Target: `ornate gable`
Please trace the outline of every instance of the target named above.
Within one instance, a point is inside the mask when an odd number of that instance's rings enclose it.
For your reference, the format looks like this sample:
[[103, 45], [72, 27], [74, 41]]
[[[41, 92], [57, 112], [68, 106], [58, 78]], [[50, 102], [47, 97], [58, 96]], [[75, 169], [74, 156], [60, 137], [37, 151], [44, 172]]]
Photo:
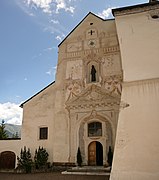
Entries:
[[66, 102], [67, 109], [68, 108], [74, 109], [79, 108], [83, 108], [98, 107], [111, 106], [115, 105], [119, 105], [120, 99], [117, 95], [113, 94], [110, 94], [110, 92], [98, 86], [93, 84], [94, 85], [92, 85], [85, 89], [79, 94], [74, 97], [73, 97], [67, 101]]

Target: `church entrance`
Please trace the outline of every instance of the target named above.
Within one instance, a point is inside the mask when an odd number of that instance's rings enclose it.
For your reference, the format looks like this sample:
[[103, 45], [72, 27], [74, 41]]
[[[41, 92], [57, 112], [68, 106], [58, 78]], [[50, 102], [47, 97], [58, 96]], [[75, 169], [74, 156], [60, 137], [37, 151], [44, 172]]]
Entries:
[[5, 151], [1, 153], [0, 156], [0, 169], [14, 169], [15, 168], [15, 164], [16, 156], [14, 152], [9, 151]]
[[90, 143], [88, 147], [88, 165], [95, 166], [102, 166], [103, 164], [103, 147], [101, 143], [97, 141], [94, 141]]

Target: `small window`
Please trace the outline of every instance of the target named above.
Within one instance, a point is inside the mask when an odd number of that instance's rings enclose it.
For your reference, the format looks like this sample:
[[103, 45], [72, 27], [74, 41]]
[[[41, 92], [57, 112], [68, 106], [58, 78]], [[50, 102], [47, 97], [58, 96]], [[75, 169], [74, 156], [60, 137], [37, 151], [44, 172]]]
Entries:
[[102, 124], [99, 122], [95, 122], [88, 124], [88, 137], [102, 136]]
[[39, 140], [40, 139], [48, 139], [48, 127], [42, 127], [44, 128], [40, 128]]

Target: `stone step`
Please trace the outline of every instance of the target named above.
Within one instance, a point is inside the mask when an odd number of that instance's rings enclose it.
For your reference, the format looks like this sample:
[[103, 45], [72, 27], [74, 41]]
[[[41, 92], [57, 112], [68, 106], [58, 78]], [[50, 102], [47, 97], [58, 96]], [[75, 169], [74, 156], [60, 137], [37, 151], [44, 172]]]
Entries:
[[107, 168], [100, 166], [101, 167], [97, 166], [85, 166], [83, 167], [75, 167], [71, 168], [66, 171], [62, 172], [62, 174], [78, 174], [83, 175], [81, 174], [86, 175], [104, 175], [109, 176], [110, 174], [110, 168], [111, 167]]

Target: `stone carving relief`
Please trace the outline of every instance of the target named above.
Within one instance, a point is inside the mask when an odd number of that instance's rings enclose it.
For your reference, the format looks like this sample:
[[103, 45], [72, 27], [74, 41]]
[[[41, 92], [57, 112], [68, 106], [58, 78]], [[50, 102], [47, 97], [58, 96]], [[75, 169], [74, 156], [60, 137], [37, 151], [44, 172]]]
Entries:
[[93, 52], [91, 52], [87, 55], [86, 56], [84, 59], [84, 63], [86, 67], [89, 63], [93, 62], [100, 63], [102, 62], [102, 59], [99, 55], [92, 51]]
[[103, 57], [102, 60], [102, 68], [103, 74], [104, 76], [108, 76], [108, 74], [111, 74], [112, 68], [112, 67], [114, 63], [113, 55], [109, 55], [111, 56]]
[[82, 60], [75, 60], [73, 61], [69, 61], [67, 62], [66, 75], [66, 79], [72, 79], [73, 80], [78, 79], [82, 79], [82, 63], [83, 65]]
[[96, 110], [92, 110], [90, 117], [90, 119], [92, 119], [96, 117], [97, 115], [97, 111]]
[[98, 38], [97, 37], [97, 30], [94, 28], [92, 28], [86, 31], [86, 39]]
[[81, 88], [82, 92], [76, 95], [74, 93], [72, 97], [72, 95], [70, 95], [68, 101], [66, 103], [67, 108], [72, 109], [82, 109], [91, 108], [100, 107], [104, 107], [108, 109], [112, 108], [113, 107], [118, 107], [119, 105], [119, 97], [116, 95], [109, 95], [108, 91], [105, 90], [105, 89], [93, 84], [94, 85], [89, 86], [88, 88], [84, 89]]
[[71, 81], [73, 82], [69, 82], [66, 86], [66, 101], [76, 96], [82, 91], [83, 85], [81, 82], [75, 81]]
[[103, 96], [100, 94], [96, 92], [91, 92], [86, 98], [86, 100], [91, 101], [98, 101], [103, 99], [104, 98], [106, 97], [104, 96]]
[[102, 65], [102, 72], [104, 76], [112, 75], [117, 74], [120, 72], [121, 72], [121, 63], [119, 54], [111, 54], [113, 55], [105, 56], [103, 57], [101, 61]]
[[100, 31], [99, 38], [104, 38], [106, 34], [106, 32], [102, 31], [101, 33]]
[[[151, 18], [152, 19], [159, 19], [159, 10], [157, 9], [155, 10], [150, 11], [149, 15]], [[149, 17], [149, 19], [150, 19], [150, 18]]]
[[104, 67], [102, 68], [108, 68], [112, 66], [114, 64], [113, 55], [109, 55], [111, 56], [108, 56], [102, 59], [102, 63]]
[[71, 52], [80, 51], [82, 50], [82, 43], [80, 40], [79, 42], [71, 43], [70, 42], [67, 46], [67, 52]]
[[106, 90], [107, 90], [111, 93], [114, 93], [118, 95], [121, 95], [122, 87], [122, 78], [119, 74], [119, 76], [113, 75], [115, 76], [110, 76], [106, 78], [105, 78], [104, 82], [104, 86]]
[[97, 54], [96, 54], [93, 52], [91, 53], [86, 56], [86, 60], [88, 61], [97, 59]]
[[84, 42], [84, 49], [86, 50], [94, 48], [99, 48], [99, 40], [97, 39], [90, 39]]

